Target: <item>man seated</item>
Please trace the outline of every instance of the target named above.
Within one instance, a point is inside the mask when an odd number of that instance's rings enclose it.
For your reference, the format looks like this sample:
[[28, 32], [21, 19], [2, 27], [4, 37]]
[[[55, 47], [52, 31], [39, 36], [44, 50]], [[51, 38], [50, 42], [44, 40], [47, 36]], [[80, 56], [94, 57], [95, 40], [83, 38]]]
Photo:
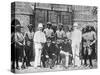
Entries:
[[45, 65], [49, 65], [50, 69], [51, 68], [53, 67], [55, 63], [56, 57], [57, 48], [53, 42], [52, 44], [50, 38], [47, 38], [47, 43], [45, 43], [43, 48], [41, 60], [43, 64], [43, 67], [48, 67]]
[[[64, 58], [64, 60], [62, 60], [62, 63], [65, 67], [68, 67], [71, 62], [70, 61], [69, 57], [72, 57], [72, 48], [71, 48], [71, 41], [66, 39], [64, 42], [62, 47], [62, 50], [60, 51], [60, 53], [62, 57], [62, 59]], [[64, 62], [64, 63], [63, 63]]]

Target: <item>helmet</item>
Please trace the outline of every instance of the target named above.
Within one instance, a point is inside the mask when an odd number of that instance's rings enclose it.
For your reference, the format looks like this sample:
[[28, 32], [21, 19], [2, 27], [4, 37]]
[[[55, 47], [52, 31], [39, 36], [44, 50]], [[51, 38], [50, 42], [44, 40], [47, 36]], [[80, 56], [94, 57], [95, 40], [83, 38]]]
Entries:
[[63, 24], [62, 23], [58, 23], [59, 26], [63, 26]]
[[43, 24], [41, 23], [39, 23], [38, 26], [38, 28], [43, 28]]
[[48, 25], [51, 25], [51, 22], [47, 22]]
[[24, 27], [20, 25], [16, 25], [15, 28], [17, 29], [22, 28]]
[[73, 26], [76, 27], [78, 26], [78, 23], [75, 22]]

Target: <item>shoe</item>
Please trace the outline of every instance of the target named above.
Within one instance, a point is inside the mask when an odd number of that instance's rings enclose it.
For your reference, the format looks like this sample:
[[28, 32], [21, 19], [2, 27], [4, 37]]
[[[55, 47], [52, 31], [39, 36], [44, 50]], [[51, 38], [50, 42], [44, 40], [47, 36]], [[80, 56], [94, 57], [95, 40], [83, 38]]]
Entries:
[[33, 65], [29, 64], [27, 65], [30, 67]]
[[87, 67], [87, 64], [84, 64], [85, 67]]
[[20, 67], [23, 69], [25, 69], [25, 66], [23, 65]]
[[11, 69], [11, 72], [15, 73], [15, 69]]
[[36, 67], [42, 67], [40, 65]]
[[15, 68], [18, 70], [20, 70], [20, 68], [18, 67]]
[[89, 65], [90, 69], [92, 69], [94, 67], [91, 65]]

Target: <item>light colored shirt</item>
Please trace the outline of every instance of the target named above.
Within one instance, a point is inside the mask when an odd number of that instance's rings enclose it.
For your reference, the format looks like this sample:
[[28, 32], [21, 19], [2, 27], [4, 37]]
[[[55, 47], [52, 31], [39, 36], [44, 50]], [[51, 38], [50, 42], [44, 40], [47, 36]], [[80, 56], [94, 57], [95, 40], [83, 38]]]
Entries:
[[53, 30], [51, 29], [46, 28], [45, 30], [44, 28], [44, 32], [46, 35], [46, 37], [51, 37], [53, 33]]
[[71, 32], [66, 32], [66, 37], [69, 39], [71, 39]]
[[59, 30], [56, 31], [57, 37], [57, 38], [61, 38], [65, 37], [65, 33], [62, 29], [61, 31]]
[[73, 30], [71, 34], [71, 38], [72, 42], [80, 43], [82, 39], [82, 34], [81, 30], [77, 29]]
[[28, 35], [29, 39], [33, 39], [34, 37], [34, 32], [31, 32], [27, 31], [27, 33], [26, 31], [24, 36], [25, 38], [26, 34]]
[[36, 31], [34, 35], [34, 43], [45, 43], [46, 42], [46, 38], [44, 33], [40, 31]]
[[16, 32], [15, 35], [15, 41], [18, 42], [22, 42], [24, 39], [24, 37], [22, 33]]

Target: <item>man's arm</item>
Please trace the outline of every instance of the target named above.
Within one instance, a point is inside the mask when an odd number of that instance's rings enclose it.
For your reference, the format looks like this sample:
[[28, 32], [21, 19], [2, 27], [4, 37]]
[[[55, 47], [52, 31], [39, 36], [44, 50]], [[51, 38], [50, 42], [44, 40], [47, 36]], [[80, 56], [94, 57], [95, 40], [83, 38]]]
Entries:
[[92, 34], [94, 38], [94, 40], [90, 45], [94, 44], [96, 41], [96, 33], [94, 31], [93, 34]]

